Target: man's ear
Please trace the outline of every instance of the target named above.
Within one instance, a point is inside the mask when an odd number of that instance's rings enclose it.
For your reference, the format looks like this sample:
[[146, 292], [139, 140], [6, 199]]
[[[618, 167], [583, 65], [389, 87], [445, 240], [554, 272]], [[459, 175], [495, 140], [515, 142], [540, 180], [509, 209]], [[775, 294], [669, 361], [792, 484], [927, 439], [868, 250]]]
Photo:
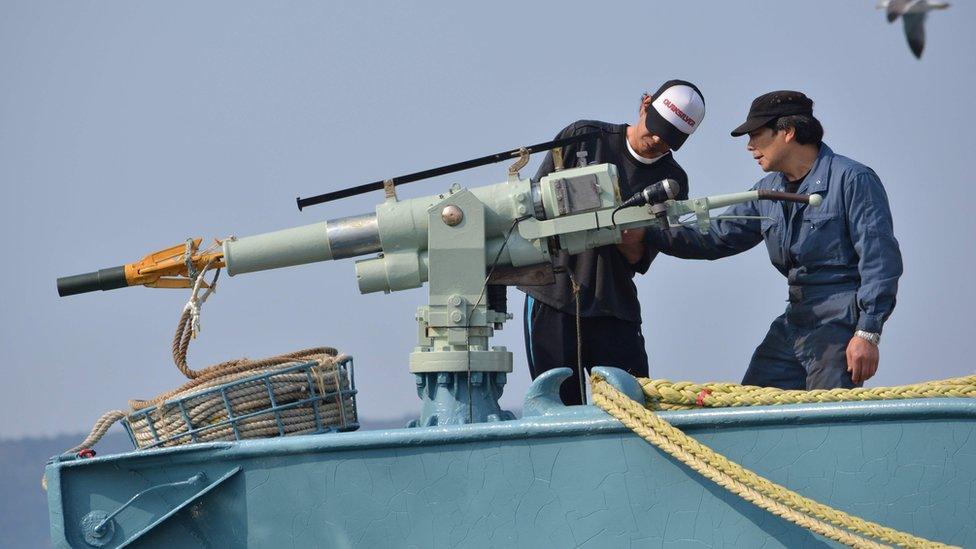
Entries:
[[789, 126], [779, 132], [783, 137], [784, 143], [790, 143], [794, 142], [796, 133], [795, 127]]
[[641, 102], [639, 108], [639, 114], [643, 115], [650, 107], [653, 101], [653, 97], [650, 94], [646, 93], [642, 95]]

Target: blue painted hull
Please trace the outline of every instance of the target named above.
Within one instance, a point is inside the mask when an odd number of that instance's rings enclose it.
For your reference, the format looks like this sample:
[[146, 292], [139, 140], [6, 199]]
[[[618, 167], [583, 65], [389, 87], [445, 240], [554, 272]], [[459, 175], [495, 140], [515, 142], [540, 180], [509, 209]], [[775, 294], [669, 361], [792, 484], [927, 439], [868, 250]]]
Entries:
[[[170, 448], [49, 464], [47, 469], [52, 539], [57, 547], [92, 547], [84, 540], [83, 518], [96, 509], [110, 513], [142, 490], [205, 473], [206, 481], [194, 485], [158, 489], [139, 498], [115, 517], [115, 531], [96, 540], [108, 548], [130, 543], [152, 547], [627, 547], [631, 546], [704, 547], [815, 547], [833, 544], [746, 503], [669, 458], [598, 409], [584, 405], [556, 413], [500, 423], [332, 434]], [[931, 539], [976, 548], [976, 401], [957, 399], [763, 407], [662, 413], [675, 425], [735, 461], [805, 495], [863, 517]]]

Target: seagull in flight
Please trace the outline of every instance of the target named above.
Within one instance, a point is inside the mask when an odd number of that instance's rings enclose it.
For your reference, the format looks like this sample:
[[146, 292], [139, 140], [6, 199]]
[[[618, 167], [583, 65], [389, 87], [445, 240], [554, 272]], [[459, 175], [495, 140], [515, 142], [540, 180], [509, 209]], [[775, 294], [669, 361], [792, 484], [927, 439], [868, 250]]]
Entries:
[[950, 3], [928, 0], [883, 0], [877, 5], [877, 9], [886, 9], [887, 20], [891, 24], [901, 16], [903, 22], [905, 33], [910, 48], [915, 57], [920, 59], [924, 48], [925, 34], [924, 23], [928, 12], [937, 9], [945, 9], [949, 7]]

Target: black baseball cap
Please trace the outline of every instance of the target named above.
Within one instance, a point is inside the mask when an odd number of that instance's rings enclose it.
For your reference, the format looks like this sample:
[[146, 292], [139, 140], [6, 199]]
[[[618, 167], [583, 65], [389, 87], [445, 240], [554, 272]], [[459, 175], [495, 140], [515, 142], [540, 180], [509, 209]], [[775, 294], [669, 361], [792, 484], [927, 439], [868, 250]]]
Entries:
[[813, 101], [800, 91], [781, 90], [767, 93], [758, 97], [752, 102], [746, 121], [730, 133], [734, 137], [744, 135], [759, 128], [780, 117], [794, 115], [813, 115]]

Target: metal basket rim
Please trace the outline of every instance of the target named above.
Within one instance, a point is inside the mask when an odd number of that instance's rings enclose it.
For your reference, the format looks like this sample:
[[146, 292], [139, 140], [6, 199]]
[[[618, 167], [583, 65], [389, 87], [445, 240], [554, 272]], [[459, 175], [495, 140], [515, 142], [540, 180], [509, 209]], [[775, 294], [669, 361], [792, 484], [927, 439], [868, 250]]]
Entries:
[[[339, 390], [322, 394], [317, 393], [312, 385], [312, 396], [308, 398], [282, 405], [278, 405], [273, 399], [270, 407], [238, 416], [234, 416], [215, 424], [198, 427], [193, 426], [186, 416], [184, 405], [188, 399], [198, 398], [213, 394], [221, 394], [226, 401], [226, 391], [237, 385], [263, 381], [267, 384], [269, 378], [298, 371], [303, 371], [310, 376], [310, 370], [320, 363], [314, 360], [300, 362], [286, 368], [253, 375], [207, 389], [203, 391], [169, 399], [159, 404], [130, 413], [122, 420], [122, 424], [135, 449], [142, 450], [154, 448], [171, 441], [189, 436], [195, 442], [195, 434], [227, 426], [232, 428], [235, 440], [243, 440], [237, 428], [239, 421], [263, 415], [272, 415], [279, 423], [280, 430], [284, 436], [279, 412], [312, 404], [317, 429], [313, 434], [319, 434], [332, 431], [343, 431], [354, 430], [359, 427], [358, 417], [353, 422], [346, 418], [346, 404], [340, 404], [340, 411], [343, 417], [343, 425], [326, 425], [319, 416], [318, 403], [329, 398], [337, 398], [344, 402], [348, 396], [351, 401], [352, 413], [356, 415], [356, 395], [353, 357], [346, 355], [336, 362], [336, 371], [346, 370], [348, 377], [348, 387], [343, 389], [341, 384], [337, 385]], [[177, 406], [184, 415], [183, 421], [188, 430], [162, 439], [158, 434], [150, 415], [162, 407]], [[130, 422], [145, 418], [147, 422], [147, 426], [154, 440], [152, 444], [139, 446]]]

